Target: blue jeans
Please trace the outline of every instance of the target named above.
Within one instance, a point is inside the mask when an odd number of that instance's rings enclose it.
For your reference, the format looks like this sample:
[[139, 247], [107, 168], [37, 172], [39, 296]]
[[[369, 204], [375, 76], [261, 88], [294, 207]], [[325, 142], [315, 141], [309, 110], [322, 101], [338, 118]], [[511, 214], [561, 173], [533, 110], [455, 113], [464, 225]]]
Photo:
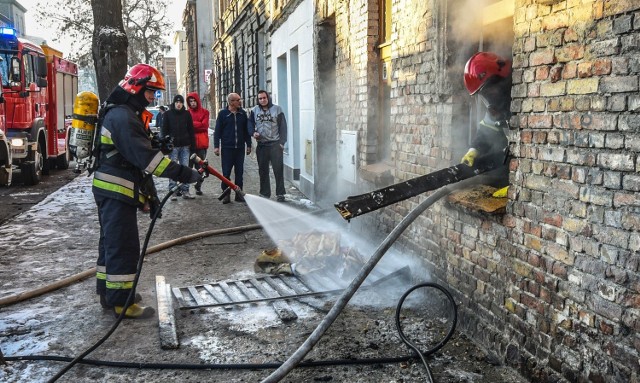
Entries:
[[[225, 147], [221, 148], [221, 164], [223, 176], [231, 181], [231, 172], [234, 171], [234, 183], [242, 189], [243, 187], [243, 181], [244, 161], [246, 154], [246, 149], [244, 146], [239, 148], [229, 148]], [[221, 182], [221, 189], [224, 191], [228, 186], [223, 182]]]
[[[175, 147], [172, 151], [169, 156], [171, 160], [177, 162], [182, 165], [189, 166], [190, 148], [189, 146], [185, 146], [181, 147]], [[178, 191], [182, 193], [189, 193], [189, 184], [182, 184]], [[173, 180], [169, 180], [169, 189], [173, 188], [177, 183], [177, 182]]]

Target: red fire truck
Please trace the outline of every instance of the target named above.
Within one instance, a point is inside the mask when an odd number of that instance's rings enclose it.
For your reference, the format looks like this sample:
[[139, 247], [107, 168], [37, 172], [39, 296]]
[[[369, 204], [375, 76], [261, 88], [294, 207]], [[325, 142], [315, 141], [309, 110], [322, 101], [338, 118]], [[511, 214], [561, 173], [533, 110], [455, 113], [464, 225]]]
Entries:
[[73, 106], [73, 100], [78, 91], [78, 72], [77, 65], [62, 58], [62, 53], [45, 45], [40, 46], [29, 41], [18, 37], [12, 28], [0, 28], [0, 79], [2, 83], [2, 92], [0, 96], [0, 185], [7, 185], [11, 183], [13, 171], [19, 168], [24, 184], [29, 185], [37, 184], [43, 175], [47, 175], [52, 167], [67, 169], [71, 158], [68, 149], [68, 137]]

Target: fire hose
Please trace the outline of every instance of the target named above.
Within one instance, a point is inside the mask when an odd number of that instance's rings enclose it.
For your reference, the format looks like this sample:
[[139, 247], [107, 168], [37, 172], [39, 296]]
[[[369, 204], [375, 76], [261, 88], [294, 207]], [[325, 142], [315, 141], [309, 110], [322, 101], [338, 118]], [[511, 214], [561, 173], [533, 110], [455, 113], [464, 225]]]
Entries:
[[[158, 208], [153, 215], [151, 222], [145, 236], [144, 243], [138, 261], [135, 275], [130, 292], [128, 296], [121, 312], [116, 321], [103, 337], [71, 361], [52, 378], [47, 382], [51, 383], [55, 382], [74, 366], [105, 342], [115, 331], [125, 316], [128, 307], [133, 303], [135, 292], [141, 273], [144, 260], [149, 242], [155, 223], [160, 216], [162, 209], [172, 194], [178, 190], [181, 185], [179, 182], [168, 192], [161, 202]], [[197, 159], [197, 163], [201, 165], [200, 173], [204, 177], [212, 174], [221, 180], [231, 188], [237, 191], [240, 188], [234, 184], [194, 154], [192, 160]]]
[[[47, 285], [5, 297], [0, 298], [0, 307], [7, 306], [27, 300], [70, 285], [76, 282], [95, 275], [96, 271], [95, 267], [74, 274]], [[247, 225], [221, 229], [217, 229], [209, 230], [180, 237], [149, 247], [144, 255], [149, 255], [177, 245], [183, 244], [191, 241], [217, 235], [231, 234], [258, 229], [262, 227], [260, 224]]]
[[[349, 301], [383, 256], [410, 224], [428, 208], [440, 199], [457, 189], [468, 186], [477, 182], [476, 174], [468, 175], [467, 180], [453, 185], [447, 185], [437, 190], [407, 214], [389, 234], [378, 247], [374, 253], [337, 300], [329, 312], [303, 344], [275, 371], [261, 382], [263, 383], [276, 383], [285, 377], [291, 370], [295, 368], [312, 349], [347, 305]], [[433, 382], [429, 366], [423, 356], [404, 336], [400, 330], [402, 340], [413, 350], [418, 353], [427, 370], [429, 380]], [[345, 206], [335, 205], [346, 220], [347, 218], [340, 210], [341, 206], [346, 212]], [[407, 291], [398, 306], [398, 311], [405, 297], [411, 291]], [[411, 197], [404, 193], [403, 200]], [[368, 199], [375, 193], [370, 193]], [[416, 193], [415, 189], [412, 193]]]

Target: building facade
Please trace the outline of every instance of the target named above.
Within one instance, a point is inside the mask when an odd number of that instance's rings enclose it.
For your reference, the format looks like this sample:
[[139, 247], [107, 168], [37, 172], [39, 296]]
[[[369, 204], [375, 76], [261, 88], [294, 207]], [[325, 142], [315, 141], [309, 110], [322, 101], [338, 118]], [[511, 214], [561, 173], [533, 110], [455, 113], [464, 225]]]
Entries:
[[[632, 0], [432, 0], [308, 1], [216, 1], [218, 12], [213, 43], [216, 107], [225, 107], [227, 92], [241, 93], [247, 107], [254, 105], [257, 89], [266, 88], [287, 113], [290, 140], [287, 150], [287, 174], [313, 201], [329, 202], [411, 179], [458, 163], [469, 146], [482, 108], [467, 92], [462, 82], [465, 62], [476, 51], [493, 51], [513, 61], [508, 199], [486, 199], [500, 207], [493, 210], [454, 197], [442, 200], [420, 216], [395, 245], [418, 258], [431, 272], [430, 278], [447, 286], [459, 302], [460, 329], [532, 381], [567, 381], [626, 382], [640, 380], [640, 282], [640, 95], [640, 3]], [[354, 219], [351, 227], [373, 237], [389, 233], [425, 196], [420, 196]]]

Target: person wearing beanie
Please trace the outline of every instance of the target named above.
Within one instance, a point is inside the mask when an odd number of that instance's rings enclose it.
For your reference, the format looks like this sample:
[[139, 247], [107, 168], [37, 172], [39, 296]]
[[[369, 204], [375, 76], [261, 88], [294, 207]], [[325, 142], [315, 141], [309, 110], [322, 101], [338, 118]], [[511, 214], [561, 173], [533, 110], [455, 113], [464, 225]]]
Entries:
[[[190, 162], [190, 155], [195, 152], [195, 139], [193, 122], [191, 115], [186, 109], [184, 97], [179, 94], [173, 97], [173, 102], [170, 106], [169, 110], [164, 113], [160, 134], [162, 138], [171, 138], [173, 143], [174, 148], [170, 154], [171, 159], [178, 162], [182, 165], [189, 166]], [[171, 197], [174, 202], [180, 195], [184, 199], [192, 199], [196, 198], [189, 193], [189, 184], [182, 184], [177, 193]], [[169, 189], [171, 189], [177, 184], [174, 180], [169, 180]]]
[[185, 183], [195, 183], [203, 177], [195, 170], [167, 159], [159, 149], [153, 147], [146, 123], [150, 122], [152, 115], [145, 109], [154, 99], [156, 90], [164, 90], [164, 79], [157, 69], [146, 64], [136, 64], [128, 71], [124, 78], [108, 97], [99, 114], [97, 139], [93, 152], [94, 156], [92, 190], [97, 207], [100, 228], [96, 272], [96, 290], [103, 308], [125, 318], [141, 319], [154, 317], [155, 308], [140, 305], [141, 296], [133, 291], [140, 251], [137, 211], [141, 209], [158, 216], [159, 200], [153, 184], [153, 176], [168, 178]]

